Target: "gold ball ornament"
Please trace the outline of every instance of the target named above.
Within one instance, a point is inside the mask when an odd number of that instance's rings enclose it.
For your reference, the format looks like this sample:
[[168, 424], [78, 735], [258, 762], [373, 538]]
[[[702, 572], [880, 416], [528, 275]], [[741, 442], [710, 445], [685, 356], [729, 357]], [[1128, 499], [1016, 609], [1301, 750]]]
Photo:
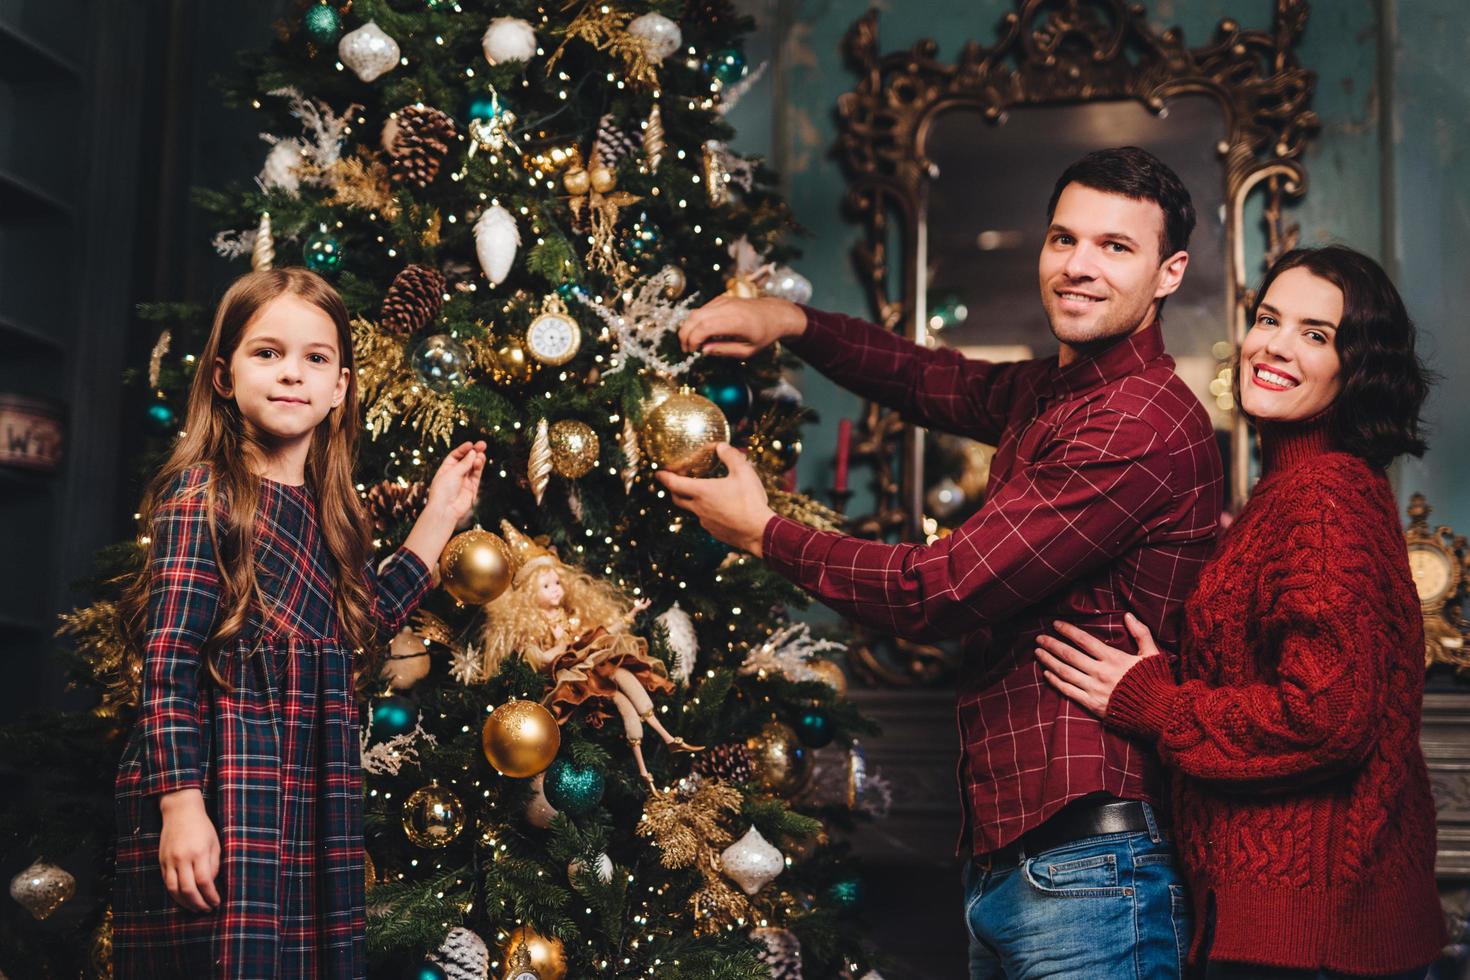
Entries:
[[664, 284], [662, 291], [665, 298], [671, 300], [676, 300], [683, 295], [687, 287], [687, 276], [680, 267], [673, 265], [668, 265], [660, 273]]
[[616, 175], [611, 169], [601, 166], [595, 166], [589, 174], [591, 188], [599, 194], [607, 194], [616, 187]]
[[486, 720], [482, 729], [482, 749], [487, 760], [500, 774], [514, 778], [528, 778], [544, 771], [554, 760], [560, 745], [560, 731], [555, 719], [548, 710], [534, 701], [512, 700], [495, 708]]
[[816, 679], [829, 686], [835, 691], [838, 698], [842, 698], [846, 696], [848, 685], [847, 679], [842, 667], [832, 660], [821, 658], [813, 658], [807, 662], [806, 666], [814, 674]]
[[726, 280], [726, 293], [744, 299], [758, 298], [763, 295], [762, 290], [747, 277], [737, 275]]
[[[518, 946], [523, 949], [528, 956], [530, 968], [537, 980], [564, 980], [567, 975], [567, 963], [563, 944], [559, 939], [542, 935], [530, 926], [521, 926], [511, 931], [505, 945], [505, 957], [508, 964], [514, 966]], [[515, 976], [508, 971], [505, 975], [509, 980]]]
[[9, 887], [10, 896], [29, 912], [38, 921], [46, 919], [75, 894], [75, 880], [73, 875], [56, 866], [38, 861], [13, 877]]
[[574, 479], [583, 476], [596, 465], [601, 450], [597, 434], [590, 426], [580, 420], [564, 419], [551, 425], [549, 432], [552, 466], [556, 473], [564, 478]]
[[509, 549], [502, 539], [490, 532], [475, 528], [457, 535], [449, 541], [439, 560], [439, 570], [443, 586], [455, 599], [466, 605], [484, 605], [500, 595], [512, 584], [513, 560]]
[[496, 348], [491, 370], [492, 378], [497, 384], [524, 384], [533, 378], [539, 367], [539, 363], [527, 349], [524, 337], [517, 335], [512, 335], [505, 338]]
[[459, 837], [466, 823], [465, 809], [459, 798], [450, 790], [432, 783], [414, 791], [404, 802], [402, 824], [406, 837], [417, 846], [429, 849], [437, 849], [448, 845]]
[[563, 184], [568, 193], [574, 196], [581, 196], [588, 193], [592, 185], [591, 179], [587, 171], [578, 165], [569, 169], [563, 174]]
[[764, 787], [779, 796], [788, 797], [799, 791], [811, 776], [812, 768], [811, 754], [801, 742], [792, 728], [778, 721], [771, 721], [757, 734], [746, 741], [757, 776]]
[[110, 903], [105, 909], [103, 919], [93, 932], [89, 949], [89, 962], [94, 976], [100, 980], [110, 980], [113, 976], [113, 913]]
[[690, 391], [680, 391], [668, 397], [651, 412], [644, 421], [641, 434], [644, 454], [651, 463], [675, 473], [695, 477], [705, 477], [714, 470], [718, 462], [715, 446], [730, 439], [729, 424], [723, 412], [711, 401]]

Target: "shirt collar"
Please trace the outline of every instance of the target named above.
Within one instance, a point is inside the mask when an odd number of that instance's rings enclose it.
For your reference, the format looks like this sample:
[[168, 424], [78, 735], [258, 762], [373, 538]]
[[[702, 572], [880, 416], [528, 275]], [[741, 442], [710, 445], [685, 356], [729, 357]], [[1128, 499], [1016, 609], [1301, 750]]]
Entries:
[[1165, 351], [1160, 320], [1156, 320], [1141, 331], [1121, 339], [1099, 352], [1058, 370], [1046, 394], [1055, 397], [1073, 396], [1119, 380], [1137, 372], [1146, 364], [1164, 355]]

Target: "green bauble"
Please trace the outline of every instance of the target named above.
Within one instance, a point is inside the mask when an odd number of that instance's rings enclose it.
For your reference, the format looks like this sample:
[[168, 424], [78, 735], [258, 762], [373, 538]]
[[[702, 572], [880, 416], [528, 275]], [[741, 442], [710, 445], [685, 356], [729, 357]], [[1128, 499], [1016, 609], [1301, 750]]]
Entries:
[[418, 712], [415, 703], [407, 698], [399, 695], [391, 695], [377, 702], [372, 708], [371, 727], [372, 735], [379, 740], [384, 740], [413, 731], [417, 723]]
[[494, 122], [506, 109], [506, 104], [489, 94], [473, 95], [466, 109], [466, 117], [470, 120], [479, 120], [487, 122]]
[[319, 231], [307, 238], [304, 248], [304, 263], [307, 268], [320, 275], [330, 277], [341, 268], [343, 252], [341, 243], [336, 237], [325, 231]]
[[863, 901], [863, 887], [861, 879], [856, 876], [848, 876], [833, 882], [826, 890], [827, 897], [834, 905], [843, 910], [853, 910]]
[[732, 427], [737, 426], [747, 415], [751, 402], [751, 391], [741, 373], [733, 367], [728, 365], [719, 368], [714, 375], [698, 387], [699, 393], [719, 407]]
[[565, 758], [558, 758], [547, 771], [544, 782], [544, 792], [547, 799], [556, 809], [577, 817], [590, 812], [601, 802], [605, 788], [605, 781], [601, 772], [593, 767], [579, 765]]
[[303, 29], [308, 38], [319, 47], [325, 48], [335, 44], [339, 38], [342, 30], [341, 18], [337, 9], [324, 2], [309, 7], [303, 16]]
[[705, 71], [724, 85], [730, 85], [743, 79], [747, 72], [747, 63], [743, 52], [736, 48], [724, 48], [711, 53], [705, 62]]
[[794, 727], [803, 744], [812, 748], [820, 748], [829, 744], [834, 736], [831, 719], [826, 713], [813, 707], [802, 714]]
[[147, 414], [150, 423], [158, 432], [171, 432], [176, 422], [176, 414], [168, 404], [160, 401], [149, 406]]

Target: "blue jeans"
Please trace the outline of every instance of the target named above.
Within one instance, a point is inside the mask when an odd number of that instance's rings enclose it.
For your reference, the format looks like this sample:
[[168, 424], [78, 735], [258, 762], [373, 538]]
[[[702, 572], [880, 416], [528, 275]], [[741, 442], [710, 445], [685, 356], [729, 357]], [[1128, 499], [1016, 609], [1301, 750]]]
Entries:
[[1033, 855], [1026, 855], [1019, 865], [985, 870], [971, 860], [964, 868], [965, 909], [970, 938], [970, 979], [1059, 977], [1104, 980], [1111, 978], [1178, 978], [1182, 975], [1191, 939], [1191, 911], [1169, 838], [1155, 828], [1151, 831], [1091, 837]]

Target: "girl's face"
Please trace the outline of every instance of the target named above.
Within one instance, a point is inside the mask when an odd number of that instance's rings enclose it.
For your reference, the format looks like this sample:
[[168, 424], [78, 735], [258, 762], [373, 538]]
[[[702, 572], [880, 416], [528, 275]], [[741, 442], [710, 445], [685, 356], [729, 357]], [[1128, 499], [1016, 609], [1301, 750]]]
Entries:
[[1240, 374], [1241, 401], [1244, 411], [1253, 418], [1285, 422], [1308, 420], [1329, 408], [1342, 388], [1341, 362], [1334, 343], [1344, 304], [1342, 292], [1336, 285], [1299, 266], [1283, 272], [1273, 280], [1258, 309], [1256, 319], [1242, 344]]
[[216, 359], [214, 380], [217, 393], [235, 401], [243, 418], [252, 426], [256, 437], [274, 447], [309, 439], [316, 428], [346, 396], [351, 372], [344, 366], [335, 324], [324, 311], [294, 294], [284, 293], [263, 306], [246, 326], [230, 360]]
[[544, 610], [550, 610], [560, 607], [564, 598], [564, 590], [558, 573], [552, 568], [539, 573], [535, 581], [535, 599], [538, 607]]

